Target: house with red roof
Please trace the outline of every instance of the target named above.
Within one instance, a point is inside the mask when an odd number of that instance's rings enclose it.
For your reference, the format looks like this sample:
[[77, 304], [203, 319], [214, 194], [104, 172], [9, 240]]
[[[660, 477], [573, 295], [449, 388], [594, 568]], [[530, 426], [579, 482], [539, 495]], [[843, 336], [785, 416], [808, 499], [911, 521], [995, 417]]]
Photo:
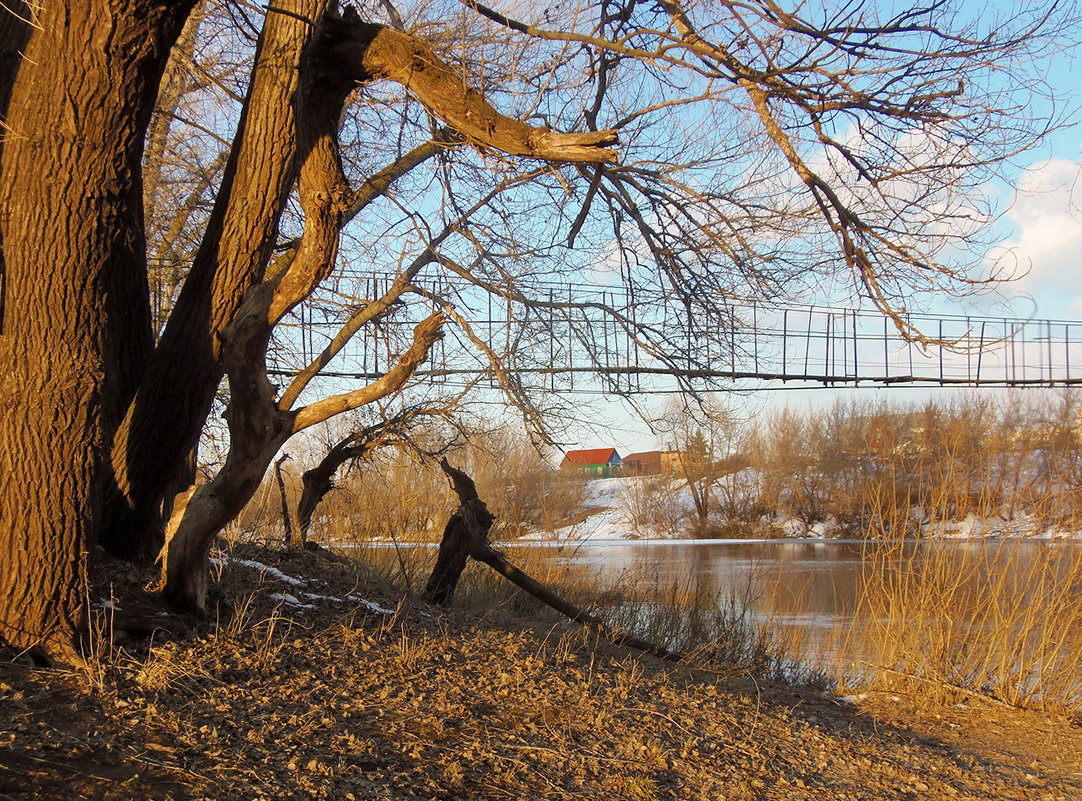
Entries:
[[622, 461], [620, 456], [614, 447], [600, 448], [568, 451], [559, 465], [561, 469], [581, 472], [591, 476], [602, 477], [609, 477], [617, 474]]

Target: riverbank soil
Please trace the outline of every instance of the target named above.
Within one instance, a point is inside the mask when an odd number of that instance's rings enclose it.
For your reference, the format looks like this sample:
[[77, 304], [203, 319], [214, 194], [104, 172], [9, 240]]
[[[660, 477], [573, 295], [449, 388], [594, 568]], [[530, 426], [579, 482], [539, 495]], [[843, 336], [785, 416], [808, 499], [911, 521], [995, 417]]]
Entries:
[[[927, 705], [920, 698], [876, 695], [851, 703], [816, 690], [755, 681], [734, 671], [693, 669], [630, 654], [556, 622], [541, 624], [508, 611], [441, 613], [402, 597], [352, 563], [324, 553], [249, 550], [223, 567], [217, 626], [192, 633], [164, 607], [125, 617], [141, 578], [118, 567], [105, 570], [98, 591], [110, 594], [98, 620], [112, 627], [117, 645], [105, 645], [77, 670], [43, 670], [6, 657], [0, 665], [0, 799], [703, 799], [1042, 799], [1068, 801], [1082, 798], [1082, 727], [1068, 716], [1018, 711], [971, 699], [961, 706]], [[149, 645], [139, 637], [160, 624]]]

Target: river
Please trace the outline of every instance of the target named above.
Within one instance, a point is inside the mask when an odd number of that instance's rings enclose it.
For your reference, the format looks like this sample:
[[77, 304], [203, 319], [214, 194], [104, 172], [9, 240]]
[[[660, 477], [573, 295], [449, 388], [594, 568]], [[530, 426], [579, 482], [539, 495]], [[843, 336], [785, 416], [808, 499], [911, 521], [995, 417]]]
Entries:
[[[1079, 582], [1082, 547], [1081, 541], [961, 540], [909, 541], [891, 546], [864, 541], [816, 540], [670, 540], [548, 544], [532, 556], [554, 561], [570, 574], [571, 584], [586, 580], [595, 586], [621, 587], [624, 592], [651, 595], [664, 603], [683, 598], [690, 604], [712, 599], [717, 603], [745, 605], [751, 617], [801, 645], [804, 658], [825, 664], [838, 658], [840, 642], [894, 615], [925, 616], [930, 624], [943, 620], [943, 604], [950, 604], [950, 621], [988, 628], [984, 616], [1016, 614], [1042, 628], [1049, 615], [1062, 624], [1062, 604], [1082, 605], [1082, 586]], [[989, 597], [1003, 609], [987, 610]], [[919, 597], [924, 590], [935, 596]]]

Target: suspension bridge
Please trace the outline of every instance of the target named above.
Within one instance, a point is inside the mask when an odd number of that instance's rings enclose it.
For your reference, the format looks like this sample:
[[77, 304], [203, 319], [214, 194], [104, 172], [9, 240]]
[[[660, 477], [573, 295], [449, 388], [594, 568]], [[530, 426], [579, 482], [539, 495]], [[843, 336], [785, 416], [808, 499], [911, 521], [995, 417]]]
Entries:
[[[417, 375], [430, 381], [456, 384], [486, 376], [495, 384], [498, 370], [531, 388], [559, 392], [585, 391], [624, 394], [700, 390], [782, 384], [811, 387], [940, 385], [949, 386], [1049, 387], [1082, 384], [1082, 321], [969, 315], [903, 313], [899, 318], [909, 330], [921, 332], [922, 342], [903, 336], [896, 322], [879, 311], [744, 301], [726, 297], [681, 297], [661, 289], [556, 284], [514, 285], [499, 293], [456, 284], [437, 277], [424, 288], [427, 296], [445, 299], [460, 316]], [[370, 380], [382, 375], [407, 345], [420, 311], [399, 303], [392, 313], [361, 329], [322, 374], [330, 378]], [[322, 303], [297, 309], [275, 354], [272, 373], [288, 375], [317, 356], [336, 333], [344, 313], [342, 303]], [[381, 297], [394, 276], [362, 276], [363, 297]]]

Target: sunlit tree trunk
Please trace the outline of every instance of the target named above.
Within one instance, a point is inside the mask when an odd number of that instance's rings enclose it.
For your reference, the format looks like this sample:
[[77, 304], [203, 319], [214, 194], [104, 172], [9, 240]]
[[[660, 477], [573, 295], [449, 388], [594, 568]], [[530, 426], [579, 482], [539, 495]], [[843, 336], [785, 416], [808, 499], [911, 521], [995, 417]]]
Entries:
[[[112, 417], [122, 405], [129, 377], [149, 350], [149, 323], [143, 238], [140, 166], [145, 132], [167, 54], [192, 3], [162, 4], [145, 0], [35, 3], [35, 26], [11, 85], [0, 173], [0, 234], [4, 263], [3, 334], [0, 338], [0, 625], [0, 637], [15, 646], [69, 654], [84, 619], [86, 554], [100, 521], [101, 462]], [[5, 3], [0, 18], [12, 14]]]
[[[200, 248], [141, 385], [113, 443], [112, 463], [124, 501], [103, 544], [122, 557], [146, 551], [147, 543], [155, 540], [154, 520], [164, 492], [184, 456], [197, 441], [223, 374], [222, 341], [248, 291], [268, 273], [285, 272], [301, 249], [277, 259], [273, 270], [267, 269], [283, 206], [303, 162], [310, 156], [298, 142], [298, 129], [305, 125], [336, 129], [345, 95], [333, 99], [325, 87], [348, 86], [349, 91], [364, 81], [382, 79], [401, 83], [462, 136], [508, 153], [555, 161], [614, 162], [615, 131], [558, 133], [504, 116], [494, 109], [422, 40], [360, 19], [354, 11], [326, 15], [329, 0], [283, 0], [266, 17], [237, 137]], [[348, 209], [355, 213], [362, 191], [336, 200], [339, 225]]]
[[219, 194], [194, 262], [137, 394], [115, 438], [112, 450], [112, 462], [120, 494], [111, 505], [109, 527], [102, 542], [111, 553], [126, 557], [148, 556], [160, 543], [160, 509], [164, 495], [198, 439], [222, 376], [219, 336], [238, 310], [246, 290], [260, 280], [270, 255], [285, 200], [297, 174], [295, 96], [299, 90], [301, 57], [313, 30], [306, 20], [320, 19], [328, 0], [298, 0], [281, 4], [292, 13], [269, 13], [258, 45], [254, 70], [235, 144], [228, 161]]

